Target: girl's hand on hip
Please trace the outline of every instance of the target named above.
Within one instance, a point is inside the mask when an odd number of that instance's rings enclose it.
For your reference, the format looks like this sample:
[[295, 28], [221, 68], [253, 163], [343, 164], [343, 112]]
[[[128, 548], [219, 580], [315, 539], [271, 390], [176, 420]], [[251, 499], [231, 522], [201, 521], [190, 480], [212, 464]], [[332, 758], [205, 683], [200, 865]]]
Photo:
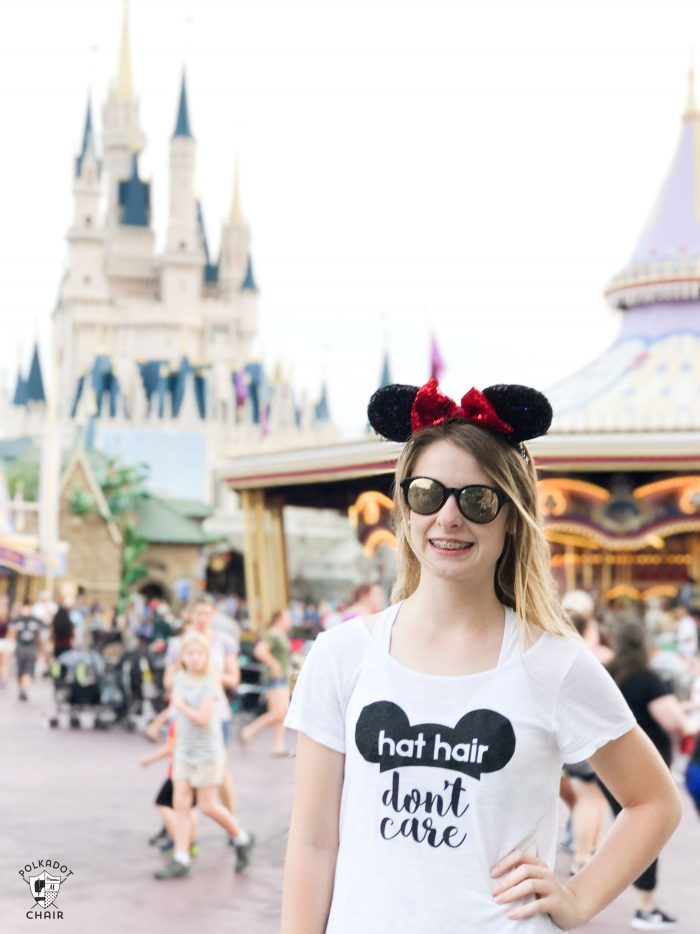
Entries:
[[562, 930], [570, 930], [584, 924], [588, 919], [576, 894], [559, 881], [543, 860], [534, 855], [516, 849], [494, 866], [491, 873], [492, 877], [500, 880], [493, 889], [494, 900], [500, 904], [506, 904], [534, 895], [526, 904], [513, 908], [508, 914], [509, 918], [520, 920], [532, 917], [538, 913], [547, 913]]

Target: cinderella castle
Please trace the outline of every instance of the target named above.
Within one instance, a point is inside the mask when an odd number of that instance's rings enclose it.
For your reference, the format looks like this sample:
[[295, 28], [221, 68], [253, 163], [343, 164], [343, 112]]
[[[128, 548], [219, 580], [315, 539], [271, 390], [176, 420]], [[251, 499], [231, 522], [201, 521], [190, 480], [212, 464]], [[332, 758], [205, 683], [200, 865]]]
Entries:
[[[156, 250], [150, 181], [142, 177], [139, 162], [145, 143], [132, 76], [128, 13], [125, 7], [117, 72], [102, 108], [100, 133], [88, 101], [80, 147], [73, 166], [73, 216], [67, 234], [67, 262], [52, 320], [51, 389], [64, 448], [82, 433], [86, 443], [127, 462], [148, 462], [155, 489], [174, 495], [210, 498], [212, 473], [221, 460], [254, 449], [296, 447], [334, 440], [325, 386], [318, 401], [299, 398], [279, 370], [270, 376], [251, 353], [258, 326], [258, 292], [251, 253], [251, 230], [242, 212], [237, 165], [228, 215], [222, 229], [218, 258], [209, 254], [203, 208], [195, 193], [197, 143], [193, 134], [184, 69], [169, 150], [169, 198], [163, 250]], [[1, 401], [5, 437], [41, 437], [49, 390], [36, 347], [29, 370], [18, 375], [14, 392]]]

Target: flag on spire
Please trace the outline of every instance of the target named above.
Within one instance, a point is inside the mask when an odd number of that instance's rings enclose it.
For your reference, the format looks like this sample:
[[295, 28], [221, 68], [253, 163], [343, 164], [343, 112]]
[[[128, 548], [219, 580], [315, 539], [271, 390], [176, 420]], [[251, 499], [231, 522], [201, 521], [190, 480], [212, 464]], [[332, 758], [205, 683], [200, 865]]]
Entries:
[[235, 372], [235, 387], [236, 403], [238, 407], [242, 407], [246, 403], [248, 396], [248, 386], [245, 370], [240, 370]]
[[431, 334], [430, 361], [430, 366], [431, 378], [437, 379], [438, 383], [445, 368], [443, 359], [441, 354], [434, 334]]

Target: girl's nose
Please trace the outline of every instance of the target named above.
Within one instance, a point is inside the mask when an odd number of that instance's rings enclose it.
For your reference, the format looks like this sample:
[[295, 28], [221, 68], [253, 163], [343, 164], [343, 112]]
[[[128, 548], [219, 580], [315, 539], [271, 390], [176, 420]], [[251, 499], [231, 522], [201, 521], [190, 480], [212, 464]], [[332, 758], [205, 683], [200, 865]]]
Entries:
[[441, 524], [452, 527], [461, 524], [463, 517], [458, 507], [454, 494], [450, 494], [447, 500], [438, 513], [438, 518]]

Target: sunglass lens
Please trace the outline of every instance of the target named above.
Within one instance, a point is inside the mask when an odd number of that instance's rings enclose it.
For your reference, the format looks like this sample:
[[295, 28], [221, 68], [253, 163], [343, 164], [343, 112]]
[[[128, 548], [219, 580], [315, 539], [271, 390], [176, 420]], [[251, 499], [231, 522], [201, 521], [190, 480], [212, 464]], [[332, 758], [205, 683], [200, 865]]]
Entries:
[[407, 491], [407, 501], [410, 508], [418, 514], [429, 515], [439, 510], [445, 501], [445, 491], [441, 484], [429, 478], [416, 478], [409, 485]]
[[485, 523], [493, 520], [498, 512], [499, 506], [498, 496], [495, 490], [484, 486], [471, 486], [461, 491], [459, 498], [460, 508], [466, 518], [477, 523]]

